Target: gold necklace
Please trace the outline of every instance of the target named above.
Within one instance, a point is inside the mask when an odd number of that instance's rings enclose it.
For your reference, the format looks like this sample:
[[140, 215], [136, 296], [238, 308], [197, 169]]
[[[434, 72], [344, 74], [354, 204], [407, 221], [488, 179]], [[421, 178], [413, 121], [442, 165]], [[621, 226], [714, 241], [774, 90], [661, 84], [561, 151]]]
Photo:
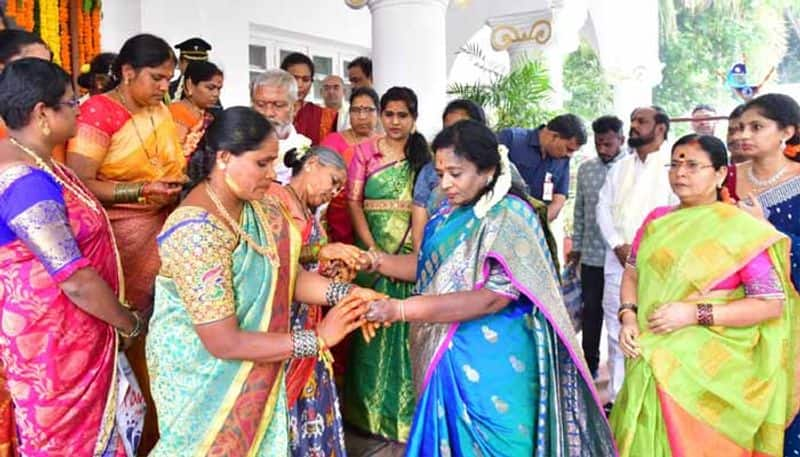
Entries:
[[120, 90], [118, 86], [114, 91], [117, 95], [123, 107], [129, 115], [137, 137], [148, 160], [154, 167], [160, 169], [162, 164], [158, 159], [158, 141], [157, 130], [154, 121], [152, 111], [148, 109], [150, 122], [155, 140], [155, 153], [151, 154], [147, 148], [144, 139], [139, 130], [133, 114], [129, 107], [127, 100], [123, 93]]
[[[269, 260], [274, 267], [280, 264], [275, 245], [274, 240], [268, 224], [262, 224], [267, 240], [267, 246], [259, 245], [249, 234], [245, 232], [229, 213], [211, 187], [210, 183], [206, 183], [206, 192], [225, 221], [233, 230], [239, 236], [258, 253]], [[266, 215], [260, 212], [258, 202], [252, 205], [262, 222], [266, 222]]]
[[299, 196], [291, 185], [292, 184], [287, 184], [286, 187], [288, 189], [292, 196], [299, 205], [301, 210], [306, 218], [306, 220], [310, 220], [312, 214], [309, 207], [301, 200]]
[[13, 137], [9, 137], [9, 141], [33, 159], [38, 167], [44, 171], [49, 175], [64, 188], [70, 192], [93, 211], [98, 214], [102, 215], [107, 225], [109, 233], [117, 267], [118, 285], [118, 298], [121, 304], [126, 302], [126, 292], [124, 274], [121, 259], [115, 237], [108, 214], [97, 204], [94, 198], [80, 187], [69, 183], [56, 174], [53, 168], [60, 168], [62, 167], [51, 159], [49, 165], [34, 151], [21, 143]]
[[68, 190], [76, 197], [95, 212], [100, 214], [101, 210], [95, 200], [82, 189], [79, 187], [67, 182], [55, 173], [53, 168], [58, 167], [51, 160], [49, 165], [39, 154], [21, 143], [12, 136], [9, 141], [33, 159], [38, 167], [44, 171], [63, 187]]

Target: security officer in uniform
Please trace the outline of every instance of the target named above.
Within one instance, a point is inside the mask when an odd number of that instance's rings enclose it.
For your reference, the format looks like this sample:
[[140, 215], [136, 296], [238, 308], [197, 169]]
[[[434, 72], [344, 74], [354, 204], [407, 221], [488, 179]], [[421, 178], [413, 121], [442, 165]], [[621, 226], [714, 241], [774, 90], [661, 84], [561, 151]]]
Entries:
[[202, 39], [197, 37], [192, 37], [174, 46], [180, 51], [178, 66], [181, 76], [177, 79], [171, 82], [169, 88], [169, 99], [167, 103], [173, 100], [180, 99], [183, 83], [185, 70], [190, 61], [208, 61], [209, 51], [213, 48], [209, 43]]

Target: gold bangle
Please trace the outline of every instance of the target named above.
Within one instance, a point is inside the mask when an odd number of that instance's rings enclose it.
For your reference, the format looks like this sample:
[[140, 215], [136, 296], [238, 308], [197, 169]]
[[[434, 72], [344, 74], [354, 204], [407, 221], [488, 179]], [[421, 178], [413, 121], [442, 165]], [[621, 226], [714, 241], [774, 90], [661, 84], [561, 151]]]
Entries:
[[399, 300], [400, 306], [401, 318], [402, 322], [406, 322], [406, 317], [405, 313], [404, 302], [403, 300]]
[[144, 184], [142, 183], [119, 183], [115, 185], [112, 198], [115, 203], [133, 203], [138, 202], [142, 195]]

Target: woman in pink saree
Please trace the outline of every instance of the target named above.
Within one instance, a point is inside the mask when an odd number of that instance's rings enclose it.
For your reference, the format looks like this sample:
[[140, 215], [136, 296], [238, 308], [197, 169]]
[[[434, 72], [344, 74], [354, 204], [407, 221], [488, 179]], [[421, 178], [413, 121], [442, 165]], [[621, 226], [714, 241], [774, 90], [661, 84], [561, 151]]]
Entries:
[[144, 328], [139, 316], [123, 307], [118, 297], [122, 297], [119, 261], [107, 216], [100, 204], [69, 169], [52, 161], [51, 152], [56, 144], [62, 144], [75, 132], [77, 104], [68, 74], [54, 64], [38, 59], [23, 59], [8, 66], [0, 77], [0, 114], [9, 128], [9, 138], [0, 143], [0, 348], [5, 380], [13, 402], [20, 454], [27, 456], [133, 456], [140, 433], [144, 409], [142, 396], [123, 355], [118, 352], [118, 333], [128, 341]]

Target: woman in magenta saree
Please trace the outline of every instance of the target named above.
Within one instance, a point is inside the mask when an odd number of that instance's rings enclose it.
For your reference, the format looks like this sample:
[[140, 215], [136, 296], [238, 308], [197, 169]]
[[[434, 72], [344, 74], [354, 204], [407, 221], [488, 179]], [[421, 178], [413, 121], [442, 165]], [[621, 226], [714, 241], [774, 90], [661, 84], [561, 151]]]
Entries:
[[132, 336], [142, 328], [140, 318], [121, 307], [119, 298], [120, 271], [109, 222], [100, 204], [69, 169], [52, 161], [50, 151], [74, 133], [77, 101], [69, 84], [69, 76], [57, 66], [45, 61], [24, 58], [6, 68], [0, 80], [0, 112], [10, 129], [9, 139], [0, 142], [0, 323], [0, 349], [7, 385], [13, 400], [20, 454], [27, 456], [114, 456], [135, 455], [144, 410], [142, 397], [123, 355], [119, 354], [116, 327]]

